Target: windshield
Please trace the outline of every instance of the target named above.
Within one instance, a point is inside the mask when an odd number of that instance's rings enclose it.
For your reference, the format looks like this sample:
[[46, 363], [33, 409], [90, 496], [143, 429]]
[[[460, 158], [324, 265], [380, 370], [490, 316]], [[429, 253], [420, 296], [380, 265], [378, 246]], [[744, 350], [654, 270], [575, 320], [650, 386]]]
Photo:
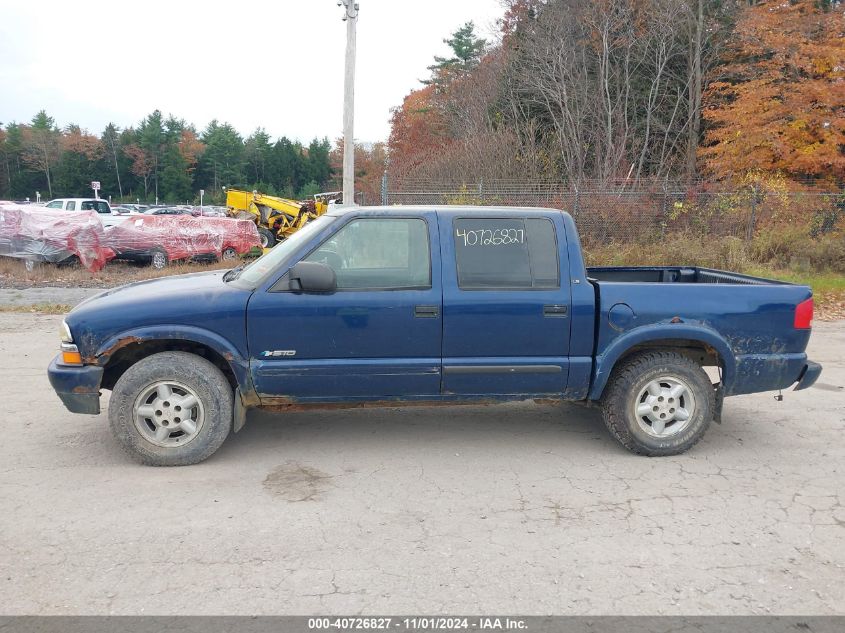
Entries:
[[324, 215], [306, 224], [301, 230], [296, 232], [262, 256], [245, 267], [236, 278], [243, 284], [254, 288], [270, 273], [278, 268], [293, 252], [337, 218]]

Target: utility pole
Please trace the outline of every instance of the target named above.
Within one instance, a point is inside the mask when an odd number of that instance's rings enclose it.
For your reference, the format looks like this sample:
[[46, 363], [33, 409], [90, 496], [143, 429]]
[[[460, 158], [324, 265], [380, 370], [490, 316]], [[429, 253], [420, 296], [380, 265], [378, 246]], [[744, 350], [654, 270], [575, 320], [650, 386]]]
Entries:
[[343, 19], [347, 24], [347, 35], [344, 88], [344, 115], [343, 119], [344, 133], [343, 168], [343, 205], [355, 205], [354, 166], [354, 91], [357, 19], [359, 10], [359, 4], [353, 0], [338, 0], [338, 6], [343, 6], [345, 10]]

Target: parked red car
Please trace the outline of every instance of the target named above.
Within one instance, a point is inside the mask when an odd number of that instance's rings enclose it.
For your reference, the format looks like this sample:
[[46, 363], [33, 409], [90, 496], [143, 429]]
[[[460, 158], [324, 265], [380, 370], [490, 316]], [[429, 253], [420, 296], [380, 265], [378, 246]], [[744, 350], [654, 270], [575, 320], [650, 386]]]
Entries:
[[121, 259], [149, 261], [154, 268], [163, 268], [171, 261], [186, 260], [231, 259], [247, 253], [255, 247], [260, 247], [260, 237], [253, 221], [227, 218], [194, 217], [190, 215], [153, 215], [143, 214], [130, 216], [106, 229], [106, 243], [115, 253], [116, 257]]
[[102, 224], [97, 213], [93, 211], [58, 211], [40, 206], [15, 204], [0, 201], [0, 255], [24, 259], [28, 265], [42, 262], [69, 263], [78, 260], [84, 267], [93, 272], [101, 270], [107, 261], [114, 257], [114, 253], [105, 243], [105, 236]]

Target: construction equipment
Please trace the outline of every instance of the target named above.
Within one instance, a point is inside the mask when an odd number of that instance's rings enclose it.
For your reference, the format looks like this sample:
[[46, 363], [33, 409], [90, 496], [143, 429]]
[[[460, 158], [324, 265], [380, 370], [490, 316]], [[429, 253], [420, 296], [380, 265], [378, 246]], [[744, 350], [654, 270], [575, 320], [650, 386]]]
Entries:
[[[314, 194], [313, 199], [318, 210], [321, 204], [327, 208], [332, 204], [342, 204], [342, 191], [334, 191], [332, 192], [325, 192]], [[324, 214], [325, 210], [322, 211]]]
[[[268, 195], [255, 191], [249, 192], [229, 188], [226, 192], [227, 198], [227, 211], [231, 217], [252, 219], [256, 222], [263, 248], [272, 248], [277, 242], [282, 241], [301, 228], [309, 221], [325, 213], [332, 194], [317, 194], [312, 201], [297, 201]], [[329, 196], [324, 198], [318, 196]]]

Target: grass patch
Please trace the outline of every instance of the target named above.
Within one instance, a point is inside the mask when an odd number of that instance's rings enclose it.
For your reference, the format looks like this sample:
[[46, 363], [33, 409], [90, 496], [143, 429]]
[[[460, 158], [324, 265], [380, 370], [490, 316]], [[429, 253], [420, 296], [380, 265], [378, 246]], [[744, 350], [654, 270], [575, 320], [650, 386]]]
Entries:
[[61, 315], [68, 313], [71, 309], [71, 306], [66, 304], [57, 304], [43, 303], [45, 304], [21, 305], [8, 305], [0, 306], [0, 313], [31, 313], [38, 314]]
[[810, 272], [774, 269], [752, 266], [746, 272], [753, 275], [765, 277], [802, 285], [810, 285], [815, 293], [845, 293], [845, 274], [833, 272]]
[[239, 260], [204, 263], [176, 262], [160, 270], [151, 267], [128, 262], [109, 262], [102, 271], [93, 273], [78, 265], [59, 266], [54, 264], [45, 263], [37, 265], [32, 271], [27, 271], [23, 260], [5, 257], [0, 257], [0, 287], [11, 288], [21, 288], [45, 286], [58, 287], [76, 287], [109, 288], [137, 281], [182, 274], [232, 268], [240, 263]]
[[777, 232], [762, 233], [749, 242], [735, 237], [717, 238], [681, 234], [655, 244], [631, 243], [586, 244], [584, 249], [587, 266], [651, 266], [684, 265], [721, 269], [810, 286], [813, 292], [819, 320], [845, 319], [845, 241], [841, 236], [830, 235], [815, 239], [799, 231], [785, 230]]

